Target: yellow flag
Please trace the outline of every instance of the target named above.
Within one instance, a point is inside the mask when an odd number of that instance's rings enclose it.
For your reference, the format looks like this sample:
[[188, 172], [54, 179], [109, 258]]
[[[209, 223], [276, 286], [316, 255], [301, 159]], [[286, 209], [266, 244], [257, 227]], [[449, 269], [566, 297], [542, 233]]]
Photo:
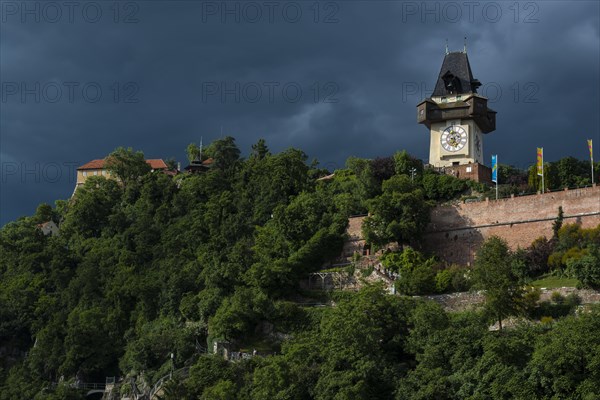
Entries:
[[537, 175], [542, 176], [543, 176], [543, 148], [537, 148]]
[[588, 144], [590, 156], [590, 159], [594, 160], [593, 159], [593, 150], [592, 139], [588, 139]]

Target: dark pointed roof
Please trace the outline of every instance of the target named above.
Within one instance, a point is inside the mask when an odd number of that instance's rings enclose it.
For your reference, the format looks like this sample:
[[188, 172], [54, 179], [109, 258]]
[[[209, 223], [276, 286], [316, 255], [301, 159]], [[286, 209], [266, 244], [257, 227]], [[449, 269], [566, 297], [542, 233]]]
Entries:
[[213, 158], [209, 158], [201, 162], [197, 159], [196, 159], [190, 163], [191, 164], [187, 166], [183, 169], [185, 170], [192, 173], [200, 171], [205, 171], [212, 167], [214, 163], [214, 159]]
[[465, 94], [476, 93], [478, 87], [482, 85], [478, 80], [473, 78], [470, 64], [466, 52], [451, 52], [446, 54], [432, 96], [445, 96], [455, 94]]

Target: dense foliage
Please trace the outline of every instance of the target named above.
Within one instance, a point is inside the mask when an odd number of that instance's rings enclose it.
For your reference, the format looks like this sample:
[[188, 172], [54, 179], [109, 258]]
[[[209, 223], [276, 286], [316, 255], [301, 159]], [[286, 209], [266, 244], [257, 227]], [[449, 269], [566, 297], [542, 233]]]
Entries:
[[[123, 376], [122, 393], [132, 390], [128, 378], [152, 384], [173, 369], [189, 366], [189, 375], [172, 379], [164, 389], [164, 399], [371, 399], [532, 397], [598, 396], [598, 373], [600, 341], [593, 333], [600, 328], [600, 313], [596, 310], [543, 325], [524, 325], [502, 334], [487, 331], [490, 317], [483, 312], [448, 314], [435, 304], [387, 294], [379, 286], [369, 286], [357, 293], [337, 294], [334, 307], [305, 307], [308, 294], [300, 290], [297, 282], [340, 253], [348, 215], [370, 213], [365, 233], [372, 245], [381, 246], [391, 241], [419, 246], [419, 237], [428, 221], [429, 210], [436, 202], [454, 199], [470, 189], [466, 182], [428, 170], [405, 152], [373, 160], [353, 158], [330, 179], [317, 180], [328, 172], [306, 163], [307, 155], [293, 148], [273, 155], [261, 139], [245, 159], [230, 136], [203, 148], [188, 146], [189, 160], [214, 159], [208, 172], [172, 176], [148, 169], [142, 154], [121, 147], [109, 156], [108, 165], [113, 177], [91, 176], [69, 201], [57, 201], [56, 206], [41, 205], [34, 215], [9, 223], [0, 230], [0, 399], [80, 399], [84, 393], [58, 382], [104, 382], [105, 376]], [[511, 254], [500, 279], [524, 279], [553, 268], [575, 276], [585, 285], [598, 285], [598, 230], [579, 230], [567, 225], [557, 228], [556, 238], [540, 241], [522, 254]], [[383, 257], [386, 267], [401, 274], [396, 288], [407, 295], [464, 290], [477, 281], [477, 273], [456, 265], [443, 269], [436, 260], [406, 246]], [[257, 349], [264, 357], [226, 363], [221, 356], [200, 354], [216, 340], [239, 349]], [[502, 243], [490, 246], [489, 257], [481, 256], [481, 269], [503, 255]], [[60, 225], [60, 234], [44, 236], [37, 224], [51, 220]], [[572, 314], [572, 306], [557, 315]], [[556, 351], [567, 344], [569, 351]]]

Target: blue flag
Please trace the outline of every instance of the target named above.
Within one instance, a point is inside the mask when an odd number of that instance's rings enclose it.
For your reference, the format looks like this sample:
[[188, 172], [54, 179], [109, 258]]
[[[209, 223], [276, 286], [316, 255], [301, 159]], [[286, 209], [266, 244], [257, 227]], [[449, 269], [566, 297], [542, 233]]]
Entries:
[[492, 182], [498, 183], [497, 176], [497, 155], [492, 155]]

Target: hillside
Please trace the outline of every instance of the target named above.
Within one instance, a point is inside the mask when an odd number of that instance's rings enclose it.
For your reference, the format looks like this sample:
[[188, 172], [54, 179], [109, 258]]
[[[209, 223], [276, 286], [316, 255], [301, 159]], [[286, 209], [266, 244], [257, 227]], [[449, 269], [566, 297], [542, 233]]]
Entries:
[[[141, 154], [119, 148], [112, 154], [115, 179], [90, 176], [71, 199], [40, 205], [34, 215], [9, 223], [0, 230], [0, 399], [81, 399], [93, 388], [83, 383], [105, 383], [107, 377], [117, 377], [113, 398], [133, 397], [174, 372], [157, 393], [164, 399], [351, 399], [594, 398], [600, 394], [600, 308], [580, 306], [576, 296], [559, 297], [537, 304], [536, 291], [522, 289], [541, 274], [564, 274], [588, 288], [600, 285], [600, 228], [585, 229], [556, 220], [555, 236], [523, 244], [523, 250], [510, 251], [501, 240], [485, 242], [474, 266], [446, 265], [422, 251], [421, 240], [433, 205], [489, 190], [482, 185], [433, 172], [405, 152], [373, 160], [349, 158], [346, 167], [324, 180], [331, 172], [307, 164], [307, 155], [295, 148], [273, 155], [262, 140], [253, 146], [249, 156], [243, 159], [232, 137], [214, 141], [201, 155], [214, 160], [210, 169], [194, 174], [167, 175], [159, 171], [149, 172]], [[394, 286], [400, 295], [390, 296], [380, 284], [365, 285], [360, 291], [328, 292], [302, 289], [299, 283], [340, 257], [349, 215], [370, 213], [362, 232], [375, 253], [391, 242], [399, 243], [398, 250], [376, 255], [381, 267], [400, 276]], [[437, 303], [411, 297], [472, 289], [487, 289], [486, 307], [475, 311], [447, 313]], [[488, 326], [511, 315], [522, 317], [524, 322], [499, 332], [491, 332]], [[59, 234], [45, 234], [39, 225], [52, 220], [58, 225]], [[503, 188], [508, 193], [527, 183], [519, 182]], [[556, 185], [568, 185], [557, 172]], [[224, 361], [223, 352], [227, 352], [235, 361]], [[349, 268], [360, 265], [360, 255]]]

